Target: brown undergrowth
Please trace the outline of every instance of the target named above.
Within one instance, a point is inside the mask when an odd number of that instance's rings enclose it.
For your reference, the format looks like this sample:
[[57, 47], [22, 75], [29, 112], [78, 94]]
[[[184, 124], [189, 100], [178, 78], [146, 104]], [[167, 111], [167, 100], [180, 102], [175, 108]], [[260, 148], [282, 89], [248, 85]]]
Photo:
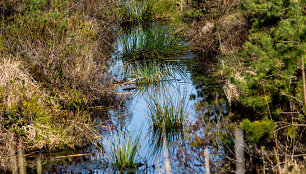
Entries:
[[227, 1], [221, 0], [213, 1], [210, 0], [202, 2], [195, 1], [191, 2], [189, 6], [195, 11], [194, 16], [184, 19], [189, 21], [191, 28], [187, 31], [186, 36], [190, 38], [193, 42], [194, 49], [201, 53], [221, 53], [222, 55], [226, 55], [237, 51], [242, 45], [245, 41], [247, 37], [249, 28], [248, 23], [244, 16], [240, 10], [240, 1], [236, 0], [229, 0]]
[[0, 138], [1, 163], [0, 168], [9, 169], [4, 167], [9, 146], [7, 135], [14, 135], [24, 146], [26, 151], [41, 150], [53, 151], [69, 148], [74, 149], [88, 144], [92, 138], [90, 132], [95, 122], [93, 116], [98, 115], [107, 118], [105, 110], [110, 106], [117, 106], [119, 99], [116, 95], [113, 77], [107, 72], [108, 60], [113, 50], [112, 43], [115, 38], [112, 33], [112, 24], [115, 19], [108, 14], [113, 2], [109, 1], [63, 0], [18, 0], [14, 1], [6, 0], [0, 2], [1, 9], [0, 14], [1, 27], [0, 36]]

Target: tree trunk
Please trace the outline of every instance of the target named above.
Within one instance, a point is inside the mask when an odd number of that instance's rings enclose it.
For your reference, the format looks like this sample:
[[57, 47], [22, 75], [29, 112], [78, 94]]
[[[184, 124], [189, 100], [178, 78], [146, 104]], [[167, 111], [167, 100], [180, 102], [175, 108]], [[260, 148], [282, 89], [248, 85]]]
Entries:
[[244, 149], [244, 139], [243, 132], [240, 128], [236, 128], [235, 133], [235, 145], [236, 163], [236, 174], [244, 174], [246, 173], [245, 166]]

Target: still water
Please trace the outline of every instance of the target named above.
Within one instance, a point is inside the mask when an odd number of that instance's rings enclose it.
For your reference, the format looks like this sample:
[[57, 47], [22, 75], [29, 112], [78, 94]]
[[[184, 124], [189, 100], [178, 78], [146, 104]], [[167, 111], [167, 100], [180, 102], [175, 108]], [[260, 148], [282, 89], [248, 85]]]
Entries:
[[[124, 56], [125, 53], [136, 51], [144, 46], [153, 46], [147, 44], [149, 37], [155, 37], [160, 35], [154, 33], [155, 29], [159, 31], [166, 31], [167, 26], [154, 24], [149, 27], [150, 35], [146, 34], [145, 29], [141, 26], [137, 26], [126, 31], [122, 29], [117, 40], [114, 44], [116, 51], [112, 58], [110, 65], [109, 71], [117, 80], [121, 82], [117, 89], [117, 93], [126, 100], [119, 109], [109, 111], [111, 120], [97, 130], [100, 138], [84, 150], [76, 152], [71, 152], [53, 153], [34, 155], [26, 155], [26, 164], [22, 161], [18, 169], [24, 173], [170, 173], [179, 173], [180, 171], [176, 154], [179, 147], [187, 146], [185, 139], [184, 126], [196, 121], [200, 115], [210, 113], [213, 117], [217, 110], [224, 114], [228, 113], [226, 105], [222, 105], [217, 108], [214, 104], [209, 104], [212, 99], [222, 90], [217, 79], [210, 79], [204, 74], [212, 74], [213, 68], [206, 65], [201, 67], [201, 58], [187, 49], [183, 53], [167, 58], [151, 60], [146, 59], [138, 60], [132, 60]], [[134, 137], [139, 136], [141, 146], [138, 155], [139, 168], [122, 170], [108, 165], [105, 155], [102, 151], [102, 147], [107, 148], [116, 138], [126, 136]], [[176, 129], [167, 130], [154, 128], [150, 115], [150, 109], [155, 101], [164, 106], [169, 105], [176, 107], [182, 106], [182, 111], [184, 116], [183, 127]], [[205, 108], [199, 108], [198, 106], [206, 102]], [[179, 44], [184, 45], [189, 44], [180, 41]], [[166, 35], [165, 37], [167, 42], [171, 44]]]

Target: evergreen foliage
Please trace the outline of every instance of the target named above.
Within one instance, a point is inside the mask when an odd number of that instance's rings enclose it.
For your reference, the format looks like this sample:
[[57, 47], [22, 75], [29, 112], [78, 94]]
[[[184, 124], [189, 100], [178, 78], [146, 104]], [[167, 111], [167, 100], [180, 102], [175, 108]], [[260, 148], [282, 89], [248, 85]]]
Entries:
[[271, 113], [275, 116], [284, 111], [289, 111], [289, 99], [293, 98], [287, 96], [292, 96], [302, 100], [303, 96], [301, 62], [302, 58], [305, 54], [304, 49], [304, 45], [306, 33], [305, 20], [305, 7], [301, 4], [305, 4], [305, 1], [294, 1], [280, 0], [264, 1], [248, 0], [243, 2], [243, 8], [251, 18], [252, 26], [250, 33], [249, 41], [244, 44], [243, 51], [239, 54], [242, 59], [244, 72], [241, 73], [242, 78], [233, 78], [232, 82], [236, 83], [243, 93], [239, 101], [246, 106], [256, 108], [260, 113], [265, 114]]
[[246, 131], [248, 140], [255, 142], [259, 142], [261, 139], [266, 137], [270, 135], [271, 133], [275, 128], [275, 124], [270, 120], [266, 117], [263, 120], [251, 122], [251, 121], [247, 119], [242, 121], [240, 124], [242, 128]]

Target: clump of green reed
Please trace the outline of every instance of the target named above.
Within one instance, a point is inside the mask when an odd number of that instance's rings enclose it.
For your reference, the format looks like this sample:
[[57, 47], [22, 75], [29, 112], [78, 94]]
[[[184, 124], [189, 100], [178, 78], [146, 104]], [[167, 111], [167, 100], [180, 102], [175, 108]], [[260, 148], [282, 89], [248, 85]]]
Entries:
[[139, 165], [138, 153], [141, 146], [140, 141], [140, 134], [139, 134], [135, 137], [130, 136], [132, 135], [126, 136], [122, 135], [120, 136], [118, 135], [111, 139], [109, 143], [111, 144], [109, 146], [105, 145], [104, 144], [103, 151], [103, 152], [105, 156], [105, 160], [111, 165], [120, 169], [133, 168], [137, 168]]
[[165, 126], [167, 130], [175, 129], [180, 128], [182, 127], [187, 117], [186, 108], [187, 104], [186, 103], [186, 94], [184, 94], [180, 97], [168, 96], [160, 97], [159, 98], [158, 93], [153, 93], [155, 94], [150, 95], [150, 98], [148, 102], [148, 115], [153, 125], [153, 129], [154, 128], [162, 129], [164, 125]]
[[127, 32], [123, 33], [119, 41], [119, 50], [120, 48], [124, 59], [133, 60], [155, 59], [157, 58], [162, 59], [171, 58], [183, 53], [187, 49], [186, 45], [181, 44], [180, 40], [176, 38], [171, 29], [166, 27], [154, 25], [150, 25], [148, 26], [138, 26], [131, 29]]
[[121, 19], [121, 23], [124, 24], [146, 23], [147, 23], [154, 20], [161, 19], [170, 19], [178, 13], [182, 13], [182, 6], [178, 8], [178, 4], [182, 2], [181, 1], [171, 0], [139, 0], [135, 1], [131, 0], [121, 0], [119, 1], [118, 10], [118, 15]]
[[135, 1], [131, 0], [120, 0], [119, 3], [119, 14], [121, 18], [121, 22], [124, 23], [143, 23], [148, 22], [152, 20], [154, 15], [153, 8], [153, 4], [148, 0]]

